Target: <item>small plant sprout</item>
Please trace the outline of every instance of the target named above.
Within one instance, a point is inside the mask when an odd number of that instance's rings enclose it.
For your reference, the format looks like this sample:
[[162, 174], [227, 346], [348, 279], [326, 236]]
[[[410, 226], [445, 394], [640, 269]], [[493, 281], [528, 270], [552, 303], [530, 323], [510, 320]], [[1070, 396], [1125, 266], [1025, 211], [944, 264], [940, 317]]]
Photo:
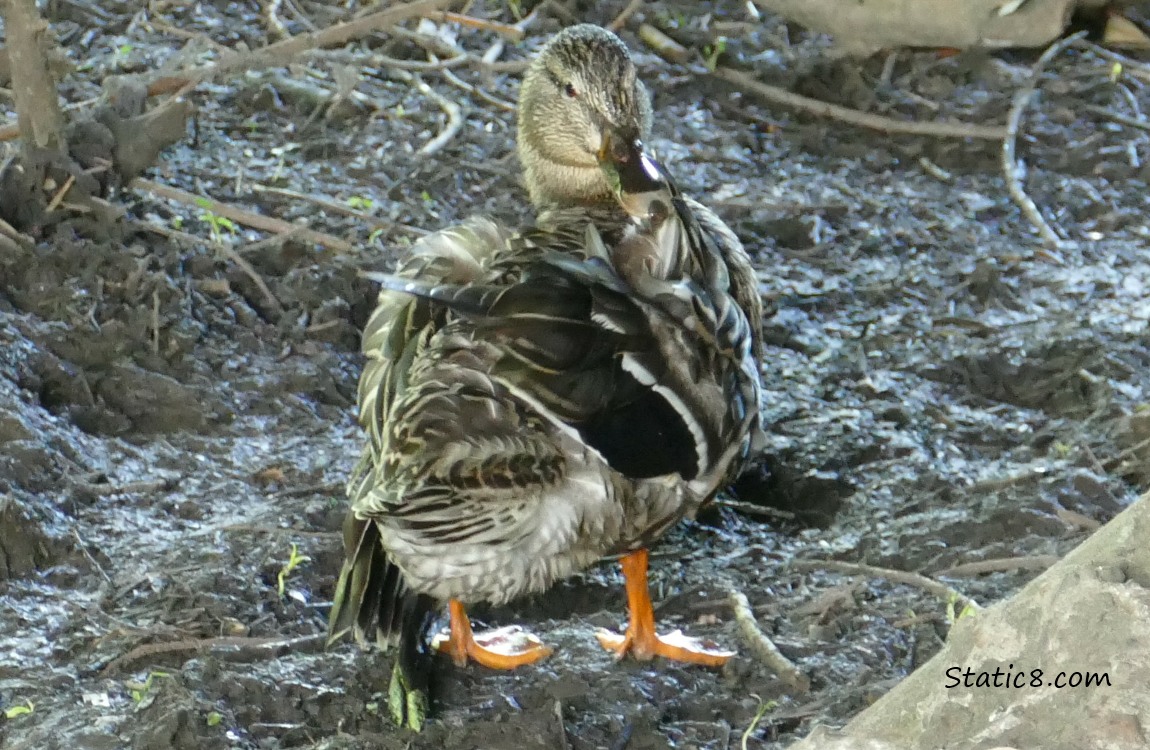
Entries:
[[969, 601], [956, 613], [956, 606], [960, 598], [957, 593], [953, 593], [948, 597], [946, 609], [946, 620], [948, 624], [952, 625], [960, 619], [976, 614], [976, 610]]
[[714, 43], [706, 45], [704, 49], [704, 59], [706, 68], [710, 71], [714, 71], [717, 67], [719, 59], [725, 52], [727, 48], [727, 38], [719, 36]]
[[206, 717], [206, 723], [208, 727], [215, 727], [219, 725], [223, 722], [223, 718], [222, 714], [216, 711], [211, 711]]
[[130, 692], [130, 695], [134, 703], [139, 704], [148, 696], [154, 684], [155, 679], [160, 678], [169, 678], [171, 674], [160, 671], [151, 671], [147, 676], [144, 682], [129, 682], [125, 683]]
[[280, 570], [277, 577], [278, 587], [278, 594], [282, 599], [285, 595], [285, 588], [287, 579], [295, 569], [305, 562], [310, 562], [310, 557], [300, 554], [296, 543], [292, 543], [288, 560]]
[[358, 196], [351, 196], [347, 202], [350, 207], [356, 210], [363, 211], [370, 211], [373, 207], [373, 201], [369, 198]]
[[33, 713], [35, 706], [31, 700], [27, 700], [25, 704], [12, 706], [4, 710], [4, 715], [6, 719], [11, 720], [24, 715], [29, 715]]
[[751, 697], [755, 698], [760, 703], [755, 715], [747, 728], [741, 736], [741, 750], [748, 750], [748, 742], [766, 712], [773, 710], [778, 706], [777, 702], [772, 700], [764, 702], [758, 695], [752, 693]]
[[199, 207], [204, 209], [199, 218], [209, 224], [210, 231], [214, 242], [218, 243], [222, 242], [224, 233], [232, 234], [236, 233], [236, 224], [226, 217], [217, 214], [210, 210], [211, 203], [207, 199], [199, 198], [196, 202]]

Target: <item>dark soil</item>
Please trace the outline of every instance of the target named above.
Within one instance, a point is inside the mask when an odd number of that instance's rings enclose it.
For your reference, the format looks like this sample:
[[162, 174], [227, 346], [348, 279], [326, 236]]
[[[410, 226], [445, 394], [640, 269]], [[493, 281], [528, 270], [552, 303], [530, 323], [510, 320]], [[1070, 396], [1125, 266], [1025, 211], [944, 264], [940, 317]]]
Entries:
[[[663, 663], [613, 663], [594, 641], [594, 627], [621, 625], [624, 605], [618, 569], [609, 562], [535, 600], [476, 616], [492, 624], [522, 623], [557, 648], [546, 664], [505, 674], [440, 665], [438, 715], [421, 736], [396, 730], [385, 712], [389, 658], [345, 645], [325, 653], [321, 641], [341, 553], [342, 485], [361, 444], [353, 413], [359, 331], [375, 295], [357, 270], [387, 268], [414, 238], [481, 210], [515, 222], [528, 216], [513, 154], [514, 116], [488, 99], [515, 100], [516, 76], [457, 66], [451, 72], [487, 94], [469, 93], [433, 71], [423, 81], [465, 109], [462, 131], [432, 158], [416, 152], [444, 126], [442, 108], [370, 55], [427, 59], [409, 38], [384, 37], [198, 87], [194, 132], [167, 152], [149, 178], [349, 239], [357, 250], [342, 254], [224, 224], [205, 210], [128, 190], [111, 198], [127, 212], [98, 233], [76, 220], [47, 226], [33, 250], [0, 250], [0, 709], [0, 744], [13, 750], [67, 748], [737, 748], [763, 701], [768, 709], [745, 740], [748, 748], [781, 748], [819, 722], [843, 723], [937, 651], [947, 633], [947, 603], [906, 585], [806, 570], [792, 560], [836, 559], [932, 574], [971, 560], [1062, 555], [1148, 487], [1150, 283], [1146, 203], [1150, 134], [1108, 118], [1150, 108], [1146, 83], [1081, 50], [1055, 59], [1018, 139], [1031, 195], [1074, 244], [1048, 253], [1005, 193], [997, 143], [884, 136], [762, 105], [703, 74], [668, 65], [625, 31], [659, 108], [654, 145], [687, 190], [711, 205], [740, 233], [759, 266], [767, 307], [766, 410], [773, 440], [760, 471], [738, 484], [739, 512], [720, 506], [655, 549], [651, 573], [662, 625], [739, 646], [726, 592], [745, 592], [762, 627], [813, 681], [809, 695], [795, 694], [745, 652], [720, 673]], [[798, 92], [900, 118], [1000, 122], [1036, 54], [900, 55], [884, 83], [883, 60], [837, 61], [824, 40], [771, 21], [754, 23], [735, 0], [718, 4], [652, 3], [645, 17], [698, 46], [727, 35], [724, 59]], [[200, 64], [227, 48], [267, 44], [266, 2], [140, 3], [51, 3], [56, 33], [76, 68], [62, 83], [66, 102], [92, 99], [106, 77]], [[1010, 594], [1037, 573], [1025, 559], [1010, 571], [945, 580], [986, 605]], [[284, 2], [280, 17], [292, 35], [345, 19], [344, 3]], [[561, 22], [549, 14], [501, 59], [521, 60]], [[580, 17], [606, 24], [625, 2], [566, 4]], [[478, 56], [497, 39], [488, 32], [461, 30], [459, 43]], [[372, 219], [340, 213], [305, 196], [355, 208]], [[307, 558], [285, 574], [281, 577], [294, 548]]]

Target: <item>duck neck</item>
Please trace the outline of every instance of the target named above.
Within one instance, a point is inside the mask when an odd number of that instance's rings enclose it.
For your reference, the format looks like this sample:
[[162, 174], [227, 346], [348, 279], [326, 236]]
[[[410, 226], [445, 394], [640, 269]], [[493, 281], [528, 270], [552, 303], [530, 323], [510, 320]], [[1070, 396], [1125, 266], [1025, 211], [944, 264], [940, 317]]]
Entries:
[[615, 202], [602, 172], [598, 166], [586, 167], [568, 165], [548, 160], [532, 145], [520, 139], [519, 152], [524, 171], [524, 179], [533, 205], [540, 210], [551, 207], [598, 206], [608, 205]]

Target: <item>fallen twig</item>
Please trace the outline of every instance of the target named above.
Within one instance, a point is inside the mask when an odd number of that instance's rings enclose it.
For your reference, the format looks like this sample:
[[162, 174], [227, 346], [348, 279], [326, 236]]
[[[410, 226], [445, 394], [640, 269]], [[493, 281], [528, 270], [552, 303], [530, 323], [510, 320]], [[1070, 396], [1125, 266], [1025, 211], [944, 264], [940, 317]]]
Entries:
[[630, 0], [627, 6], [608, 24], [606, 28], [613, 32], [617, 32], [622, 29], [633, 14], [640, 8], [644, 0]]
[[657, 54], [664, 59], [675, 64], [684, 64], [688, 61], [690, 54], [688, 49], [653, 25], [649, 24], [642, 24], [639, 29], [639, 38]]
[[1150, 81], [1150, 66], [1145, 62], [1133, 59], [1086, 39], [1083, 35], [1079, 34], [1072, 38], [1072, 45], [1090, 52], [1099, 57], [1119, 64], [1132, 75], [1144, 81]]
[[1084, 531], [1093, 532], [1099, 529], [1102, 525], [1100, 522], [1081, 513], [1062, 507], [1057, 507], [1054, 514], [1062, 521], [1068, 525]]
[[451, 70], [444, 69], [440, 71], [443, 77], [450, 83], [467, 92], [480, 98], [489, 103], [509, 112], [513, 112], [517, 111], [517, 105], [511, 102], [502, 99], [488, 92], [461, 79]]
[[890, 626], [900, 629], [906, 629], [916, 627], [920, 625], [943, 622], [944, 618], [942, 614], [938, 612], [929, 612], [921, 615], [912, 615], [908, 617], [893, 621]]
[[1084, 36], [1086, 32], [1082, 31], [1057, 41], [1046, 49], [1032, 67], [1029, 80], [1015, 95], [1008, 115], [1002, 147], [1002, 165], [1008, 193], [1027, 219], [1036, 229], [1047, 246], [1057, 248], [1065, 244], [1063, 238], [1048, 224], [1035, 203], [1027, 194], [1022, 184], [1021, 173], [1016, 155], [1016, 142], [1023, 113], [1036, 92], [1042, 71], [1053, 57]]
[[145, 191], [157, 196], [200, 207], [217, 215], [250, 227], [278, 234], [293, 234], [303, 240], [317, 244], [337, 252], [351, 252], [354, 248], [353, 244], [334, 236], [295, 224], [242, 209], [165, 185], [137, 177], [128, 185], [132, 188]]
[[565, 722], [563, 714], [563, 707], [560, 700], [556, 700], [554, 704], [554, 712], [556, 716], [558, 724], [558, 730], [560, 738], [560, 742], [562, 750], [570, 750], [570, 746], [567, 734]]
[[512, 25], [490, 20], [477, 18], [447, 11], [427, 13], [427, 18], [448, 22], [457, 23], [463, 26], [480, 30], [491, 31], [500, 35], [513, 42], [519, 43], [524, 37], [528, 19], [533, 19], [533, 13], [516, 24]]
[[792, 520], [796, 519], [796, 513], [758, 504], [721, 498], [715, 500], [715, 504], [720, 507], [724, 507], [742, 515], [780, 520]]
[[417, 88], [422, 94], [435, 102], [445, 113], [447, 117], [447, 121], [439, 134], [420, 148], [418, 153], [425, 156], [434, 154], [443, 149], [459, 132], [463, 124], [463, 117], [462, 108], [455, 102], [440, 94], [418, 77], [414, 75], [414, 82]]
[[[317, 196], [302, 193], [292, 190], [259, 184], [254, 184], [249, 188], [255, 192], [279, 196], [309, 202], [325, 210], [343, 214], [352, 217], [369, 225], [374, 229], [392, 230], [399, 229], [416, 236], [426, 236], [429, 231], [413, 225], [377, 217], [355, 209], [348, 205]], [[249, 252], [256, 249], [256, 243], [240, 248], [240, 252]], [[286, 239], [291, 235], [281, 235], [280, 239]]]
[[810, 691], [810, 679], [782, 654], [771, 640], [759, 627], [748, 599], [743, 593], [732, 590], [728, 595], [739, 630], [753, 655], [771, 669], [789, 686], [797, 692], [806, 693]]
[[27, 250], [31, 249], [35, 246], [35, 242], [33, 238], [20, 232], [5, 220], [0, 219], [0, 236], [12, 242], [16, 247]]
[[213, 245], [246, 274], [259, 290], [266, 300], [275, 311], [282, 314], [284, 310], [283, 306], [262, 277], [249, 262], [227, 243], [223, 242], [217, 242]]
[[379, 30], [391, 27], [412, 17], [432, 14], [442, 6], [448, 4], [453, 0], [415, 0], [317, 31], [292, 37], [248, 52], [235, 54], [211, 65], [176, 72], [154, 82], [149, 88], [149, 94], [167, 93], [192, 83], [204, 82], [227, 74], [286, 64], [302, 53], [318, 48], [343, 44]]
[[158, 480], [146, 480], [123, 484], [78, 482], [74, 485], [75, 489], [91, 497], [103, 497], [112, 495], [141, 493], [146, 494], [159, 491], [169, 492], [175, 489], [183, 477], [175, 477]]
[[1125, 125], [1146, 131], [1150, 131], [1150, 121], [1129, 116], [1095, 105], [1085, 105], [1083, 109], [1119, 124]]
[[1060, 558], [1053, 555], [1032, 555], [1027, 556], [1004, 558], [994, 558], [958, 564], [942, 570], [936, 571], [933, 575], [943, 577], [973, 577], [984, 573], [999, 572], [1006, 572], [1018, 570], [1044, 570], [1057, 562]]
[[991, 140], [1001, 140], [1007, 135], [1007, 129], [1000, 126], [987, 126], [956, 122], [916, 121], [905, 121], [863, 112], [799, 95], [784, 89], [762, 83], [748, 73], [718, 65], [711, 74], [735, 85], [767, 101], [800, 110], [816, 116], [832, 118], [849, 124], [882, 132], [941, 137], [968, 138]]
[[104, 580], [110, 585], [114, 585], [112, 579], [91, 553], [81, 537], [74, 525], [70, 530], [81, 552], [99, 573]]
[[189, 639], [165, 643], [143, 644], [112, 660], [101, 669], [101, 674], [106, 675], [114, 672], [127, 665], [145, 658], [187, 652], [220, 651], [227, 655], [253, 659], [266, 657], [270, 651], [296, 649], [301, 646], [320, 645], [326, 641], [326, 634], [322, 633], [292, 638], [274, 637], [262, 638], [227, 636], [202, 639]]
[[282, 527], [263, 526], [248, 524], [235, 524], [226, 526], [208, 528], [203, 531], [214, 533], [219, 532], [234, 533], [241, 532], [265, 534], [278, 534], [282, 533], [294, 535], [322, 538], [330, 538], [339, 536], [341, 532], [300, 529], [288, 527]]
[[1120, 452], [1115, 456], [1106, 460], [1103, 464], [1104, 468], [1109, 471], [1121, 466], [1130, 458], [1135, 456], [1150, 446], [1150, 438], [1146, 438]]
[[909, 585], [926, 591], [948, 602], [954, 602], [962, 608], [969, 608], [976, 611], [982, 609], [973, 599], [938, 581], [917, 573], [848, 562], [829, 560], [791, 560], [790, 565], [800, 570], [828, 570], [853, 575], [860, 575], [886, 579], [893, 582]]
[[291, 36], [278, 14], [283, 0], [270, 0], [267, 4], [265, 10], [265, 16], [270, 32], [275, 36], [279, 38], [287, 38]]

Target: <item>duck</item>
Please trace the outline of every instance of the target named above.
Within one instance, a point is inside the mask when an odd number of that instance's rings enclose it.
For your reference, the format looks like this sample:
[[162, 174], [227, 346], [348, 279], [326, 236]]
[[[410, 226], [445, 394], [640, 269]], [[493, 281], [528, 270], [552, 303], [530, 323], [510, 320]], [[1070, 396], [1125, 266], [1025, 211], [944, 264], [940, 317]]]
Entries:
[[[526, 187], [537, 216], [528, 226], [512, 228], [486, 217], [472, 218], [419, 240], [391, 274], [366, 274], [381, 284], [378, 304], [364, 327], [358, 406], [366, 444], [347, 484], [350, 503], [343, 530], [345, 555], [329, 618], [329, 645], [350, 632], [360, 641], [397, 649], [388, 704], [398, 724], [419, 730], [429, 711], [427, 659], [434, 650], [448, 654], [456, 664], [509, 670], [545, 659], [552, 651], [536, 636], [518, 627], [475, 632], [466, 609], [481, 602], [498, 605], [538, 592], [608, 557], [620, 556], [630, 617], [622, 634], [600, 629], [596, 637], [617, 658], [651, 659], [657, 656], [717, 668], [735, 653], [678, 632], [659, 636], [647, 584], [649, 546], [733, 481], [761, 446], [761, 303], [750, 258], [734, 233], [711, 210], [681, 192], [647, 146], [653, 117], [650, 98], [626, 46], [614, 33], [583, 23], [562, 30], [545, 43], [526, 71], [519, 95], [517, 144]], [[449, 614], [448, 635], [428, 637], [445, 606]]]

